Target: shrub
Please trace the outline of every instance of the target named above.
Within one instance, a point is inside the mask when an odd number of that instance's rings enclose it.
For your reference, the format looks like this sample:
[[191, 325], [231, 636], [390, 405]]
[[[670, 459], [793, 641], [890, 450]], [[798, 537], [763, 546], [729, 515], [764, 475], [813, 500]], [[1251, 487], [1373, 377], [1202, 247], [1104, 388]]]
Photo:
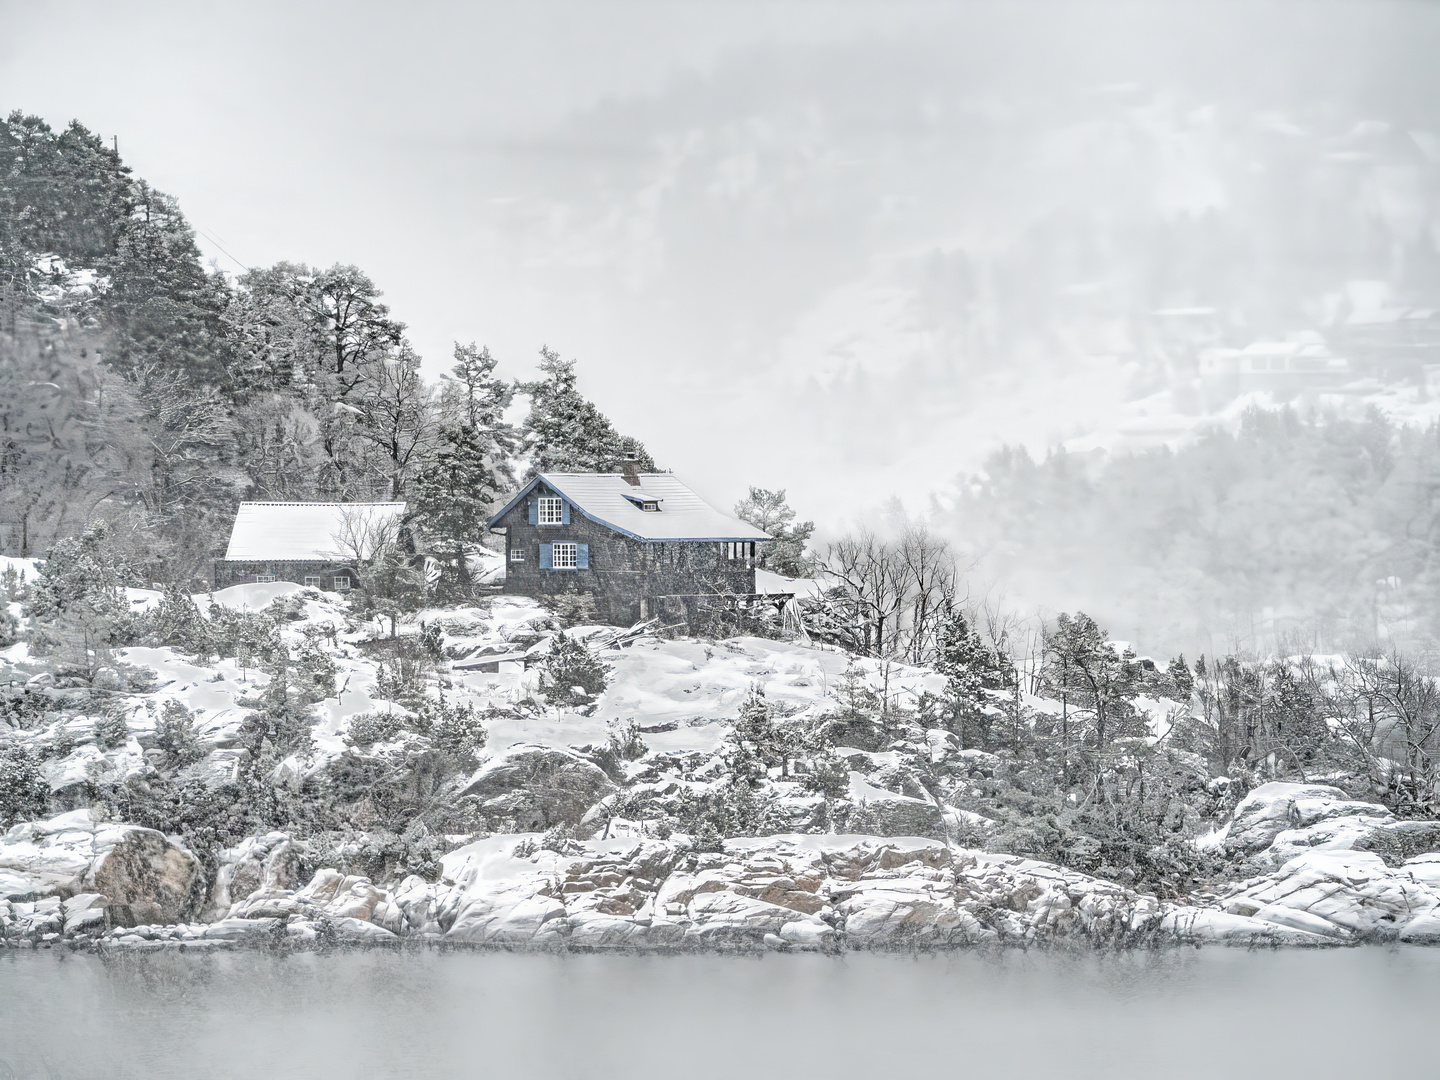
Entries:
[[112, 707], [106, 709], [94, 722], [94, 736], [97, 746], [103, 750], [119, 749], [127, 743], [129, 736], [129, 730], [126, 718], [121, 708]]
[[195, 733], [193, 714], [180, 702], [174, 699], [165, 702], [157, 722], [156, 746], [169, 755], [174, 766], [179, 767], [201, 760], [205, 753]]
[[368, 750], [376, 744], [394, 740], [406, 727], [408, 717], [402, 712], [368, 712], [353, 717], [345, 734], [344, 741], [351, 746]]
[[487, 743], [488, 732], [483, 715], [471, 704], [451, 705], [442, 698], [428, 699], [421, 704], [420, 714], [433, 745], [439, 750], [453, 757], [470, 758]]
[[49, 789], [43, 774], [39, 758], [30, 749], [19, 747], [0, 747], [0, 825], [7, 828], [14, 823], [43, 816], [47, 810]]
[[640, 734], [638, 727], [632, 719], [622, 723], [612, 724], [609, 736], [609, 748], [617, 758], [632, 761], [637, 760], [645, 756], [649, 749]]
[[609, 668], [591, 654], [585, 645], [562, 631], [554, 636], [551, 649], [542, 662], [542, 672], [550, 687], [549, 696], [558, 703], [564, 705], [583, 704], [604, 692], [608, 681]]

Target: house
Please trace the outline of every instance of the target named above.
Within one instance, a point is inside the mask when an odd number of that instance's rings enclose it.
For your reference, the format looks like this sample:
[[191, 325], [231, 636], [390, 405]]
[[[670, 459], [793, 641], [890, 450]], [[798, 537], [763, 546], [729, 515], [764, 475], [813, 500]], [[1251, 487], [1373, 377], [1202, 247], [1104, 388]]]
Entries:
[[1347, 359], [1333, 355], [1319, 334], [1301, 331], [1282, 341], [1258, 341], [1242, 349], [1213, 349], [1202, 354], [1200, 364], [1202, 394], [1207, 408], [1214, 412], [1239, 395], [1260, 391], [1269, 393], [1278, 401], [1290, 401], [1306, 393], [1312, 394], [1335, 390], [1354, 377]]
[[239, 584], [281, 581], [344, 592], [361, 585], [360, 565], [374, 554], [378, 546], [397, 534], [406, 509], [404, 502], [360, 503], [246, 502], [240, 504], [225, 556], [214, 563], [214, 588], [220, 589]]
[[629, 464], [622, 474], [542, 473], [527, 484], [487, 522], [492, 531], [506, 535], [504, 592], [543, 599], [568, 594], [592, 596], [599, 618], [619, 625], [653, 617], [693, 623], [709, 608], [758, 600], [755, 582], [756, 546], [771, 539], [766, 533], [710, 506], [671, 473], [639, 473]]

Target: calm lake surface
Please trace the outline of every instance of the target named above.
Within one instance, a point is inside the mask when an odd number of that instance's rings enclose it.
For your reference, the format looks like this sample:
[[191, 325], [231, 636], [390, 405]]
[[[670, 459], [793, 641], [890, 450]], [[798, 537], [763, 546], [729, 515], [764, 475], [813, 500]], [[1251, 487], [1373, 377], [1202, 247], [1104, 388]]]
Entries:
[[172, 1078], [405, 1078], [806, 1077], [972, 1076], [1154, 1078], [1289, 1076], [1294, 1077], [1440, 1076], [1440, 950], [1414, 948], [1300, 952], [1207, 950], [1078, 957], [1033, 953], [739, 957], [537, 956], [485, 953], [183, 956], [150, 953], [108, 957], [8, 951], [0, 953], [0, 1078]]

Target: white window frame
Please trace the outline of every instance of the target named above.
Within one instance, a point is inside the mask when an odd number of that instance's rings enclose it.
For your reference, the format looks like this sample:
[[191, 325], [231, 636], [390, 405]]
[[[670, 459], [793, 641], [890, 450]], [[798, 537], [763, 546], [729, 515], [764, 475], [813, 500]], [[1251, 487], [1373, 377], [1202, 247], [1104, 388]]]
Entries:
[[522, 563], [526, 561], [526, 549], [522, 546], [517, 546], [511, 549], [509, 559], [510, 563]]
[[755, 541], [742, 541], [740, 542], [724, 542], [724, 549], [725, 558], [730, 561], [739, 561], [753, 559]]
[[551, 544], [551, 568], [558, 570], [572, 570], [577, 568], [578, 558], [578, 545], [574, 542], [559, 542]]
[[304, 585], [308, 588], [322, 589], [322, 575], [306, 575], [304, 579]]
[[333, 582], [335, 591], [340, 592], [346, 592], [351, 591], [351, 581], [349, 575], [344, 574], [334, 575]]
[[560, 525], [564, 523], [564, 500], [558, 497], [548, 496], [543, 496], [538, 499], [537, 516], [537, 523], [542, 526]]
[[276, 575], [272, 572], [256, 571], [256, 583], [274, 583], [276, 579]]

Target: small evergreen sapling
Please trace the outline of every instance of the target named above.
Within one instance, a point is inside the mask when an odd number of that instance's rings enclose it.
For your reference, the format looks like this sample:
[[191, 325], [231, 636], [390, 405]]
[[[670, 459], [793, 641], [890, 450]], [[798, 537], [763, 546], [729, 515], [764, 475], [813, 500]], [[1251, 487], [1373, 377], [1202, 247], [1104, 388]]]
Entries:
[[94, 722], [93, 728], [95, 743], [102, 750], [118, 749], [126, 745], [129, 737], [129, 730], [124, 711], [118, 707], [106, 708]]
[[547, 692], [556, 703], [569, 706], [584, 704], [603, 693], [608, 682], [609, 667], [592, 655], [586, 646], [568, 633], [560, 632], [551, 639], [551, 649], [542, 662], [542, 671], [549, 688]]
[[38, 756], [30, 749], [16, 746], [0, 747], [0, 827], [7, 828], [17, 822], [42, 817], [47, 810], [49, 787], [45, 779]]
[[167, 754], [173, 767], [182, 767], [200, 760], [205, 752], [196, 736], [193, 714], [179, 701], [172, 699], [165, 702], [157, 721], [156, 746]]

